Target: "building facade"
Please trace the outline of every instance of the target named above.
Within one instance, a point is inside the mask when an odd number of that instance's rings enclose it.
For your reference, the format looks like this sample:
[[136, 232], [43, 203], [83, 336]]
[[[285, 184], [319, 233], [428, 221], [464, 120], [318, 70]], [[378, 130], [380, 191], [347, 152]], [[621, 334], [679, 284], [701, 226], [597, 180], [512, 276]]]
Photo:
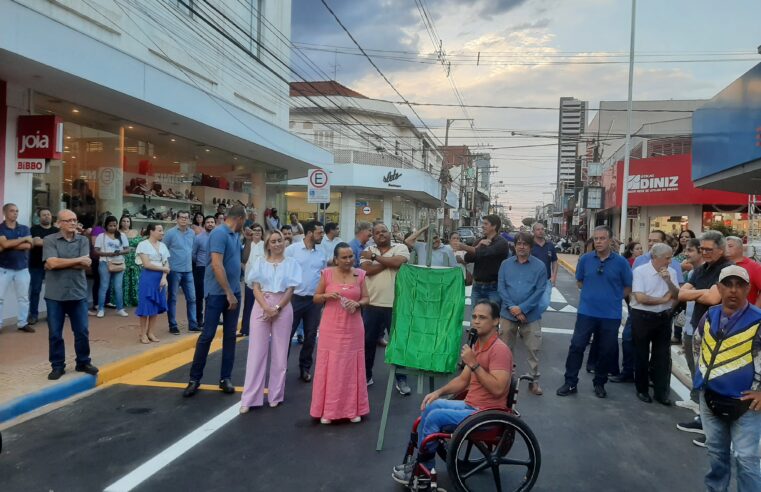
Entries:
[[[171, 225], [178, 209], [212, 213], [220, 203], [252, 206], [261, 211], [270, 205], [285, 208], [286, 196], [276, 182], [305, 175], [310, 167], [332, 164], [332, 154], [288, 132], [288, 89], [286, 68], [277, 54], [287, 52], [290, 33], [290, 1], [233, 2], [213, 8], [200, 2], [73, 0], [0, 0], [0, 173], [3, 177], [0, 200], [18, 204], [21, 223], [33, 223], [38, 208], [73, 208], [85, 228], [93, 227], [104, 214], [130, 215], [137, 229], [151, 221]], [[58, 150], [38, 160], [28, 153], [28, 143], [41, 143], [46, 136]], [[204, 21], [212, 22], [215, 28], [201, 27]]]
[[290, 130], [298, 136], [306, 139], [334, 154], [334, 164], [322, 167], [327, 171], [331, 190], [331, 202], [323, 212], [318, 205], [308, 203], [306, 179], [289, 180], [287, 193], [289, 213], [297, 213], [300, 220], [312, 218], [317, 214], [324, 220], [339, 223], [343, 238], [351, 238], [357, 221], [383, 221], [391, 228], [395, 223], [403, 233], [416, 229], [436, 219], [436, 209], [441, 207], [442, 196], [445, 208], [457, 208], [459, 191], [458, 185], [454, 184], [443, 195], [440, 180], [442, 173], [443, 157], [430, 135], [419, 129], [391, 103], [368, 98], [334, 81], [291, 83], [291, 97]]

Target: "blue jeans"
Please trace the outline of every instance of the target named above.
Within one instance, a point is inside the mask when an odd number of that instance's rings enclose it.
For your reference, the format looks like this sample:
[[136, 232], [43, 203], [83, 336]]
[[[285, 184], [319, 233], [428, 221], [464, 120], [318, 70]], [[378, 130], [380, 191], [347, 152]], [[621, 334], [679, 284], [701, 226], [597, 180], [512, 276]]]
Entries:
[[196, 296], [193, 276], [193, 272], [176, 272], [172, 271], [167, 275], [168, 287], [167, 310], [169, 326], [170, 330], [176, 330], [178, 327], [176, 317], [176, 304], [179, 287], [182, 288], [186, 301], [186, 309], [189, 328], [196, 329], [198, 325], [196, 314]]
[[[301, 348], [299, 359], [299, 366], [302, 371], [310, 371], [313, 363], [313, 353], [316, 343], [317, 333], [320, 321], [322, 305], [313, 303], [313, 296], [302, 296], [294, 294], [291, 302], [293, 309], [293, 320], [291, 334], [289, 340], [292, 339], [299, 325], [303, 320], [304, 332], [304, 342]], [[289, 342], [289, 353], [291, 345]]]
[[598, 344], [599, 351], [595, 366], [594, 385], [604, 385], [607, 381], [608, 371], [615, 365], [615, 355], [617, 351], [618, 329], [620, 325], [620, 319], [611, 319], [594, 317], [578, 314], [566, 362], [565, 383], [574, 387], [578, 385], [578, 374], [582, 364], [585, 350], [588, 345], [593, 334]]
[[749, 410], [735, 422], [727, 422], [717, 417], [707, 407], [702, 390], [700, 396], [700, 415], [706, 438], [706, 444], [708, 451], [710, 468], [704, 479], [706, 490], [710, 492], [722, 492], [727, 491], [730, 483], [732, 458], [735, 462], [737, 471], [737, 492], [752, 492], [761, 491], [761, 476], [759, 444], [761, 437], [761, 412]]
[[196, 299], [196, 318], [197, 326], [204, 325], [203, 321], [204, 289], [205, 266], [199, 266], [195, 265], [193, 269], [194, 286]]
[[[391, 333], [392, 311], [392, 307], [382, 307], [369, 305], [362, 309], [363, 320], [365, 331], [365, 355], [366, 377], [368, 381], [372, 378], [374, 364], [378, 341], [386, 329]], [[406, 376], [397, 372], [396, 377], [396, 381], [406, 381]]]
[[475, 306], [479, 300], [487, 299], [494, 302], [501, 306], [501, 298], [498, 291], [498, 286], [496, 282], [492, 284], [483, 284], [475, 281], [472, 286], [471, 295], [471, 308]]
[[91, 361], [90, 356], [88, 321], [88, 303], [87, 299], [68, 301], [60, 301], [45, 299], [47, 310], [47, 320], [49, 331], [49, 360], [53, 369], [65, 368], [65, 349], [63, 337], [64, 318], [68, 315], [75, 340], [76, 366], [88, 365]]
[[123, 309], [123, 283], [124, 271], [120, 272], [108, 272], [108, 262], [101, 261], [99, 264], [99, 271], [100, 281], [98, 295], [98, 309], [101, 310], [105, 309], [106, 295], [112, 281], [115, 295], [116, 306], [117, 310]]
[[471, 407], [461, 400], [445, 400], [439, 399], [434, 401], [425, 408], [421, 416], [421, 421], [418, 428], [418, 449], [420, 453], [425, 460], [423, 463], [429, 470], [433, 468], [435, 459], [435, 453], [438, 442], [429, 443], [427, 449], [423, 450], [421, 447], [423, 440], [428, 436], [435, 433], [440, 432], [447, 426], [456, 426], [466, 418], [477, 411], [475, 408]]
[[230, 378], [234, 363], [235, 355], [236, 332], [240, 310], [240, 293], [236, 293], [238, 304], [234, 310], [227, 309], [229, 305], [225, 295], [207, 295], [206, 300], [206, 310], [203, 330], [197, 341], [193, 360], [190, 372], [190, 380], [201, 382], [210, 347], [216, 333], [220, 314], [223, 319], [223, 342], [220, 380]]
[[40, 295], [45, 277], [45, 272], [44, 268], [29, 267], [30, 278], [29, 291], [29, 313], [28, 318], [38, 318], [39, 312]]

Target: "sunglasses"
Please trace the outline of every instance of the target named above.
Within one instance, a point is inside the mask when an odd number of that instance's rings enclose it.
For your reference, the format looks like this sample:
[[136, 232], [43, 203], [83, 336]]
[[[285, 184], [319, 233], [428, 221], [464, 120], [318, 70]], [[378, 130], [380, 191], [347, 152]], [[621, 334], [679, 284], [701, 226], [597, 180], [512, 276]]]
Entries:
[[604, 273], [604, 265], [601, 264], [597, 270], [597, 273], [601, 275], [602, 274]]

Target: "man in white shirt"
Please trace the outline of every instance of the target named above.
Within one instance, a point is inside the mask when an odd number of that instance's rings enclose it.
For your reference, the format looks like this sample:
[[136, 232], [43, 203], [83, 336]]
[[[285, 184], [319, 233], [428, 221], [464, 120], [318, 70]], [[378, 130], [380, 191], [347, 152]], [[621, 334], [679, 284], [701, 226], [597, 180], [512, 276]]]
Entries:
[[340, 229], [338, 224], [334, 222], [328, 222], [324, 228], [325, 236], [322, 241], [321, 245], [324, 251], [328, 266], [333, 264], [335, 246], [343, 240], [339, 237]]
[[654, 384], [654, 400], [670, 407], [669, 389], [671, 309], [679, 294], [679, 290], [676, 272], [669, 265], [672, 260], [673, 252], [670, 246], [664, 243], [655, 243], [650, 252], [651, 260], [633, 271], [632, 295], [630, 301], [635, 358], [635, 384], [638, 398], [645, 403], [651, 403], [653, 399], [649, 396], [649, 381], [651, 376]]
[[320, 245], [324, 237], [323, 225], [317, 221], [309, 221], [304, 226], [304, 238], [302, 242], [295, 243], [287, 247], [285, 251], [285, 256], [294, 258], [299, 264], [301, 268], [302, 280], [296, 288], [291, 302], [293, 309], [293, 319], [291, 339], [299, 325], [303, 320], [304, 340], [299, 357], [300, 375], [303, 382], [309, 382], [313, 379], [310, 373], [313, 361], [313, 353], [316, 342], [317, 329], [320, 321], [321, 305], [313, 303], [313, 297], [319, 282], [321, 272], [326, 266], [324, 251]]

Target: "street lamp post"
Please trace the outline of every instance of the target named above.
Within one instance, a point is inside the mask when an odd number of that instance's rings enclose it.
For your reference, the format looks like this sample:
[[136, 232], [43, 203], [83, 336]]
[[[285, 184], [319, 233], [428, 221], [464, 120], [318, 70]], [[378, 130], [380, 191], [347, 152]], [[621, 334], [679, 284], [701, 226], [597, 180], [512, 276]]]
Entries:
[[[446, 217], [445, 208], [445, 200], [447, 192], [447, 177], [449, 177], [449, 173], [445, 171], [445, 165], [442, 165], [441, 175], [440, 178], [441, 186], [440, 207], [442, 211], [442, 218], [439, 227], [439, 235], [443, 238], [444, 231], [445, 215]], [[446, 120], [445, 133], [445, 141], [444, 145], [448, 148], [449, 129], [452, 123], [456, 121], [470, 121], [471, 123], [475, 120], [471, 118], [454, 118]], [[464, 171], [464, 162], [461, 165], [461, 175]]]
[[632, 97], [633, 87], [634, 65], [635, 30], [636, 20], [636, 0], [632, 0], [631, 24], [630, 45], [628, 85], [627, 118], [627, 130], [625, 144], [624, 166], [623, 170], [622, 185], [621, 213], [619, 239], [621, 243], [621, 248], [620, 252], [622, 253], [626, 243], [626, 233], [628, 218], [628, 182], [630, 159], [631, 131], [632, 121]]

